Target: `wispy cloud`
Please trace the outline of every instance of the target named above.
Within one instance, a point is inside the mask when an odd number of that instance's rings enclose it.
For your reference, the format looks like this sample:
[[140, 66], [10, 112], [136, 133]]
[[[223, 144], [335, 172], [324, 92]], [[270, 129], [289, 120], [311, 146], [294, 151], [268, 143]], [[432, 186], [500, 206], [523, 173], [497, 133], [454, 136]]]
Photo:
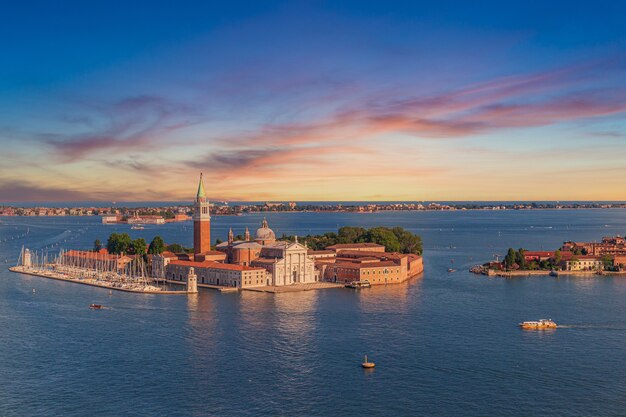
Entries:
[[[624, 58], [617, 60], [607, 60], [534, 74], [501, 78], [434, 95], [419, 95], [397, 98], [379, 93], [376, 97], [338, 110], [332, 115], [319, 120], [303, 123], [268, 124], [260, 127], [259, 131], [240, 140], [240, 144], [255, 146], [274, 144], [289, 145], [317, 144], [332, 141], [358, 141], [387, 133], [399, 132], [421, 138], [460, 138], [505, 129], [544, 126], [580, 119], [614, 115], [626, 111], [626, 85], [621, 85], [608, 89], [589, 86], [591, 80], [600, 78], [604, 72], [624, 72], [622, 67]], [[230, 138], [224, 144], [233, 145], [238, 143]]]
[[[110, 105], [100, 105], [95, 107], [100, 125], [92, 128], [83, 133], [69, 135], [56, 133], [45, 133], [40, 135], [44, 142], [52, 148], [56, 155], [64, 161], [70, 161], [97, 152], [107, 150], [120, 150], [127, 151], [137, 149], [163, 141], [163, 134], [189, 126], [194, 115], [192, 108], [186, 105], [161, 97], [146, 95], [141, 95], [122, 99]], [[87, 116], [76, 116], [74, 121], [92, 120]]]

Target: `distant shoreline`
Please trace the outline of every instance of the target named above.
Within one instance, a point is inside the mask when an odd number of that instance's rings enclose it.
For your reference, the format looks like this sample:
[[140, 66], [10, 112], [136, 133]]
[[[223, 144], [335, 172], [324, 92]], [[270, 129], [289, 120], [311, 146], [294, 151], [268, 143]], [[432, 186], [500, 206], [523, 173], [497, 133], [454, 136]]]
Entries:
[[[626, 203], [599, 204], [595, 203], [584, 204], [580, 203], [569, 205], [539, 205], [535, 206], [527, 204], [470, 206], [462, 205], [447, 205], [434, 203], [427, 206], [411, 203], [404, 204], [372, 204], [365, 206], [315, 206], [291, 207], [283, 205], [268, 206], [243, 206], [233, 205], [213, 206], [211, 216], [242, 216], [258, 214], [289, 213], [345, 213], [366, 214], [390, 212], [422, 212], [445, 211], [453, 212], [466, 211], [553, 211], [560, 210], [564, 211], [579, 210], [615, 210], [626, 209]], [[171, 222], [172, 214], [187, 214], [192, 210], [189, 205], [176, 206], [142, 207], [95, 207], [91, 206], [73, 207], [52, 207], [48, 206], [26, 207], [6, 206], [0, 206], [0, 217], [97, 217], [117, 215], [129, 217], [133, 215], [169, 215], [164, 222]]]

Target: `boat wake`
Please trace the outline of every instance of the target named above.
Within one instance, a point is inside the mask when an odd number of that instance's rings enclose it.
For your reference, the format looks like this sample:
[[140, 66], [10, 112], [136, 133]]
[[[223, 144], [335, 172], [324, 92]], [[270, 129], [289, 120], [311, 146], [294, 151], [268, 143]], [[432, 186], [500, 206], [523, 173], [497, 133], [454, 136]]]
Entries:
[[562, 329], [560, 328], [583, 329], [594, 329], [615, 330], [622, 330], [626, 331], [626, 324], [616, 325], [604, 325], [600, 324], [596, 325], [592, 324], [573, 324], [569, 325], [558, 325], [557, 328]]

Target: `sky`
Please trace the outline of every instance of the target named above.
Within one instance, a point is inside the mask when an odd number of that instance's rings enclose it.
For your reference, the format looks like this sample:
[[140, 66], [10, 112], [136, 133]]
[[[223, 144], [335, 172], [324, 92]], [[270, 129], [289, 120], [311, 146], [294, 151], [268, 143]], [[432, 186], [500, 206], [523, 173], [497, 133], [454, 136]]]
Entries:
[[626, 200], [626, 3], [598, 1], [276, 1], [96, 1], [2, 2], [0, 8], [0, 202], [86, 200], [111, 201], [183, 201], [193, 198], [202, 171], [209, 199], [233, 201], [562, 200]]

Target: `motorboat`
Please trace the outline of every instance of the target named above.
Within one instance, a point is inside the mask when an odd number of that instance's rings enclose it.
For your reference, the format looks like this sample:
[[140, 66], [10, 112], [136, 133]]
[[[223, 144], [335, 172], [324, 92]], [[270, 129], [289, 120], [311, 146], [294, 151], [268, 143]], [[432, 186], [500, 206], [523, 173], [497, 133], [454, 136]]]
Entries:
[[359, 289], [365, 288], [369, 288], [371, 287], [371, 283], [369, 281], [365, 280], [363, 281], [353, 281], [345, 285], [346, 288]]
[[554, 321], [550, 319], [541, 319], [537, 321], [526, 321], [519, 324], [522, 329], [531, 330], [537, 330], [554, 329], [558, 327]]

